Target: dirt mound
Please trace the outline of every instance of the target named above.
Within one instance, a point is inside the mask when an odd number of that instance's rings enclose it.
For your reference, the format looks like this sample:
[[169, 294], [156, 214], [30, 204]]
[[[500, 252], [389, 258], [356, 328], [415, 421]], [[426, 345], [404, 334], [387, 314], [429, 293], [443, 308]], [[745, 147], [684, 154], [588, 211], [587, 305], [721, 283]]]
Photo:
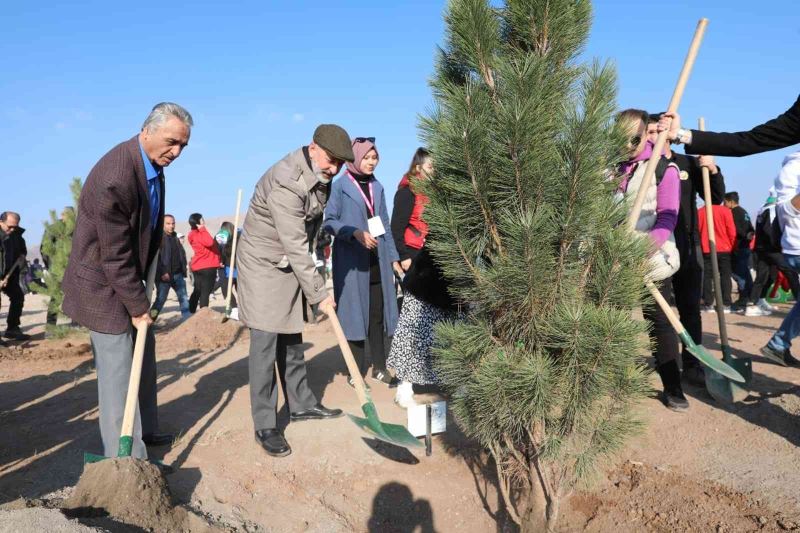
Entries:
[[83, 525], [77, 521], [68, 519], [59, 511], [55, 509], [30, 508], [17, 510], [0, 510], [0, 533], [39, 533], [45, 531], [53, 533], [87, 533], [104, 531]]
[[656, 532], [686, 532], [707, 531], [721, 533], [726, 532], [763, 531], [771, 532], [800, 530], [800, 526], [791, 519], [773, 511], [758, 498], [733, 491], [709, 481], [695, 481], [678, 473], [660, 470], [651, 466], [628, 462], [609, 476], [609, 486], [592, 493], [578, 492], [570, 500], [571, 512], [560, 525], [563, 531], [583, 530], [589, 532], [618, 531], [622, 530]]
[[236, 339], [243, 326], [240, 322], [232, 320], [222, 323], [222, 315], [209, 308], [202, 308], [193, 315], [165, 335], [166, 339], [172, 344], [205, 351], [230, 346]]
[[87, 464], [72, 495], [64, 502], [64, 506], [73, 516], [95, 516], [104, 512], [123, 522], [154, 530], [179, 531], [183, 529], [187, 514], [185, 510], [173, 507], [170, 494], [165, 480], [156, 466], [146, 461], [127, 458], [115, 458], [92, 464]]
[[13, 359], [40, 360], [79, 358], [86, 358], [92, 356], [91, 347], [89, 343], [85, 342], [81, 339], [58, 339], [54, 340], [29, 341], [21, 344], [12, 344], [6, 347], [0, 347], [0, 361]]

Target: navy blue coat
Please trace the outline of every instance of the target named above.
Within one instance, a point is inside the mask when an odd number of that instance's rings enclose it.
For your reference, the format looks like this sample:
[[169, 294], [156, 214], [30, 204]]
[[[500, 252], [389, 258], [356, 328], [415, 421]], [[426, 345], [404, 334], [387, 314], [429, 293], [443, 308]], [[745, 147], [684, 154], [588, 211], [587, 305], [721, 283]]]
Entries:
[[[353, 233], [358, 230], [368, 231], [367, 211], [364, 200], [358, 186], [345, 174], [333, 182], [330, 196], [325, 211], [323, 229], [334, 236], [332, 259], [334, 294], [337, 305], [337, 314], [347, 339], [354, 341], [365, 340], [367, 336], [369, 315], [370, 252], [354, 238]], [[392, 263], [400, 259], [392, 236], [384, 190], [378, 179], [373, 179], [372, 183], [376, 212], [381, 219], [386, 232], [377, 239], [384, 309], [384, 322], [388, 336], [393, 335], [399, 318]]]

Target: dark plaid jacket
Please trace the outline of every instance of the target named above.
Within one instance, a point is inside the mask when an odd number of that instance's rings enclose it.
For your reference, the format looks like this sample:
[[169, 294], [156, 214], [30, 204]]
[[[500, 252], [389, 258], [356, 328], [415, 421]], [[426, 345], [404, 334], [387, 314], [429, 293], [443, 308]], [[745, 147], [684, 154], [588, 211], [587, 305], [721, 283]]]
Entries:
[[161, 187], [159, 215], [155, 230], [151, 229], [149, 196], [145, 171], [137, 136], [113, 148], [99, 160], [87, 177], [81, 193], [76, 224], [69, 261], [62, 284], [64, 295], [63, 311], [72, 319], [93, 331], [118, 335], [128, 330], [132, 316], [138, 316], [148, 311], [149, 307], [143, 284], [147, 269], [159, 248], [162, 236], [165, 192], [163, 177], [159, 178]]

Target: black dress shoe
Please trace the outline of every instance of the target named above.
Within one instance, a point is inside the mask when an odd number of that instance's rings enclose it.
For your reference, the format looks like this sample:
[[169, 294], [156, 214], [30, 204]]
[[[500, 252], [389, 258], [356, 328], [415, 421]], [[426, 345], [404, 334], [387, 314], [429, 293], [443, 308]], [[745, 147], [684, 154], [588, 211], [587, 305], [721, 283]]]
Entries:
[[290, 414], [290, 419], [293, 421], [328, 419], [341, 417], [343, 413], [341, 409], [331, 409], [325, 408], [321, 403], [312, 408]]
[[676, 412], [686, 412], [689, 408], [689, 403], [683, 393], [680, 389], [675, 389], [667, 391], [668, 390], [662, 391], [661, 399], [665, 406], [669, 409]]
[[169, 445], [174, 441], [174, 435], [170, 434], [166, 434], [154, 433], [155, 434], [144, 435], [142, 439], [145, 445], [155, 447]]
[[4, 334], [5, 337], [9, 339], [24, 341], [30, 339], [30, 335], [23, 333], [20, 329], [16, 328], [17, 329], [7, 329]]
[[291, 448], [286, 440], [280, 430], [276, 429], [265, 429], [255, 431], [255, 439], [270, 456], [279, 457], [283, 457], [288, 456], [291, 452]]

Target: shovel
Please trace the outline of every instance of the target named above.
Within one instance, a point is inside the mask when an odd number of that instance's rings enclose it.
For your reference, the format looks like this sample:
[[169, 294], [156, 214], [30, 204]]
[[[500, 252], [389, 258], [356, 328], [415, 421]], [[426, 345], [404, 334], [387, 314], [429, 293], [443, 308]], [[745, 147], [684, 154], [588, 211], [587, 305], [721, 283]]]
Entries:
[[[137, 332], [129, 381], [118, 449], [118, 457], [130, 457], [132, 452], [134, 423], [139, 391], [142, 367], [148, 329], [148, 324], [141, 322], [135, 325]], [[154, 258], [149, 270], [145, 291], [149, 302], [154, 285], [156, 268], [159, 258], [157, 253]], [[84, 463], [95, 463], [108, 458], [107, 456], [84, 452]], [[160, 464], [154, 460], [154, 464]]]
[[335, 312], [331, 310], [329, 317], [345, 360], [349, 372], [354, 382], [356, 392], [365, 418], [363, 418], [348, 414], [349, 418], [360, 428], [372, 437], [388, 443], [408, 448], [423, 447], [422, 443], [407, 430], [405, 426], [396, 424], [384, 423], [380, 421], [376, 408], [371, 399], [370, 394], [366, 391], [365, 384]]
[[[752, 359], [747, 357], [739, 358], [734, 357], [728, 340], [726, 323], [724, 314], [716, 246], [709, 173], [709, 169], [703, 166], [702, 171], [708, 236], [714, 285], [717, 315], [719, 323], [719, 329], [721, 348], [724, 362], [734, 369], [745, 378], [744, 386], [740, 385], [713, 371], [705, 371], [705, 381], [707, 390], [714, 399], [721, 403], [731, 403], [743, 400], [749, 394], [748, 387], [752, 379]], [[701, 116], [699, 120], [699, 130], [704, 130], [704, 120]]]
[[240, 208], [242, 193], [242, 189], [239, 189], [237, 197], [236, 212], [235, 216], [231, 256], [230, 262], [225, 311], [221, 320], [223, 324], [229, 320], [231, 312], [231, 302], [233, 283], [235, 268], [236, 251], [238, 231]]
[[15, 262], [10, 270], [6, 276], [0, 280], [0, 288], [5, 288], [9, 281], [11, 277], [14, 273], [22, 264], [24, 262], [25, 256], [20, 256]]
[[[646, 286], [659, 306], [665, 314], [687, 350], [703, 364], [720, 374], [737, 382], [745, 382], [745, 377], [722, 361], [715, 358], [705, 350], [703, 346], [696, 345], [671, 308], [652, 281], [645, 280]], [[627, 221], [628, 228], [633, 232], [639, 217], [648, 188], [655, 174], [656, 168], [666, 142], [668, 131], [664, 130], [659, 134], [651, 156], [645, 168], [645, 174]], [[708, 19], [702, 18], [698, 24], [668, 107], [668, 112], [676, 112], [693, 66], [708, 23]]]

